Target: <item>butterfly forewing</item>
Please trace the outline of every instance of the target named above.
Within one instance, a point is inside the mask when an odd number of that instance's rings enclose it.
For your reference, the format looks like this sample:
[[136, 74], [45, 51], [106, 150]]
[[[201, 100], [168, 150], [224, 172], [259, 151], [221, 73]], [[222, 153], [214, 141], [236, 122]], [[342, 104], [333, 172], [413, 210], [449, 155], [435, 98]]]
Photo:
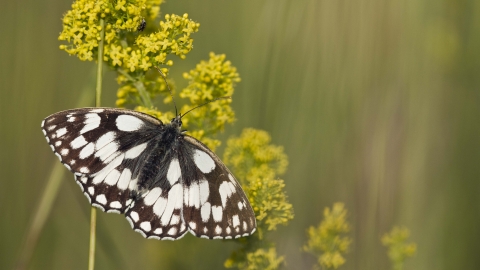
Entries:
[[255, 216], [246, 196], [238, 182], [218, 157], [199, 141], [182, 133], [180, 117], [165, 125], [153, 117], [133, 111], [107, 108], [84, 108], [60, 112], [47, 117], [42, 123], [42, 129], [53, 151], [64, 165], [75, 174], [75, 179], [92, 205], [108, 212], [124, 213], [133, 229], [148, 238], [176, 240], [180, 238], [188, 231], [198, 237], [213, 239], [227, 239], [250, 235], [255, 231], [256, 225]]

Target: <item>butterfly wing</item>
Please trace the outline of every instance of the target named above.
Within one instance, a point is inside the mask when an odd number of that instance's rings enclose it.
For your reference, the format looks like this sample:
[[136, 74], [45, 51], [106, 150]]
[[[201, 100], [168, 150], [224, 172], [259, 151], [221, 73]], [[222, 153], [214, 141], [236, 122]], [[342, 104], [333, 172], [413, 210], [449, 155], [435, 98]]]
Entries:
[[190, 136], [184, 136], [185, 140], [193, 151], [193, 162], [196, 166], [197, 171], [200, 176], [198, 180], [192, 182], [184, 190], [184, 202], [183, 215], [189, 231], [198, 237], [213, 239], [225, 239], [236, 238], [253, 234], [256, 229], [256, 222], [255, 215], [241, 186], [230, 171], [216, 155], [202, 143]]
[[42, 129], [47, 140], [54, 153], [67, 168], [75, 174], [75, 179], [92, 205], [96, 206], [105, 211], [111, 212], [124, 213], [131, 202], [131, 192], [136, 189], [136, 183], [139, 172], [143, 165], [142, 160], [147, 159], [149, 143], [162, 123], [156, 119], [144, 114], [128, 110], [105, 108], [83, 108], [59, 112], [47, 117], [42, 123]]

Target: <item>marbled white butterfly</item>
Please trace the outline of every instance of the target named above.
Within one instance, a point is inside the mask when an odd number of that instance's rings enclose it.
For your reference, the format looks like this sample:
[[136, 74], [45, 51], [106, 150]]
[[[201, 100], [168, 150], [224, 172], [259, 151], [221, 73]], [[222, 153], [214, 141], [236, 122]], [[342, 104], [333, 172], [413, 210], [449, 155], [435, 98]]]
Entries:
[[242, 188], [229, 170], [217, 156], [202, 143], [181, 130], [182, 123], [180, 114], [169, 123], [165, 124], [155, 118], [145, 114], [129, 110], [109, 108], [79, 108], [56, 113], [46, 118], [41, 124], [44, 135], [55, 154], [66, 167], [75, 174], [76, 181], [92, 205], [106, 212], [121, 213], [125, 215], [133, 229], [148, 238], [175, 240], [185, 235], [187, 231], [198, 237], [213, 239], [232, 239], [253, 234], [256, 228], [255, 215]]

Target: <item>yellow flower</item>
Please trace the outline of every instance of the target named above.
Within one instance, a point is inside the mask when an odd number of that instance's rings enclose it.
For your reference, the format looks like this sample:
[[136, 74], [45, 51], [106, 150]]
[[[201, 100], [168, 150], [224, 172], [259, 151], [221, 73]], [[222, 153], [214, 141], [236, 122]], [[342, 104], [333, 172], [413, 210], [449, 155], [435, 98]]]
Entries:
[[403, 266], [406, 259], [414, 255], [416, 251], [416, 243], [406, 243], [407, 240], [410, 234], [409, 230], [405, 227], [401, 227], [395, 226], [390, 232], [383, 235], [381, 239], [384, 246], [388, 247], [388, 255], [392, 263], [394, 270], [399, 270], [403, 269]]
[[308, 252], [317, 257], [318, 263], [321, 267], [328, 269], [336, 269], [345, 263], [345, 260], [343, 254], [347, 252], [348, 248], [351, 243], [351, 239], [344, 235], [350, 231], [350, 226], [346, 220], [347, 212], [343, 203], [335, 203], [331, 209], [325, 207], [324, 214], [324, 218], [318, 227], [310, 227], [307, 232], [309, 238], [307, 244], [303, 247], [304, 251]]

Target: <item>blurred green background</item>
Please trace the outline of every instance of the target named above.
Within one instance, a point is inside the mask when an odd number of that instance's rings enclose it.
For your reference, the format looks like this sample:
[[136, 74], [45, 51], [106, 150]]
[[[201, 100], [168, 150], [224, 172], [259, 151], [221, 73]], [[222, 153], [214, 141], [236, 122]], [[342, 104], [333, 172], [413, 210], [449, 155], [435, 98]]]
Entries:
[[[286, 256], [286, 269], [310, 269], [316, 259], [300, 250], [306, 239], [306, 228], [321, 221], [323, 209], [337, 201], [345, 202], [352, 228], [353, 243], [343, 269], [389, 269], [389, 260], [379, 238], [395, 225], [405, 225], [411, 230], [411, 240], [418, 244], [416, 256], [408, 260], [405, 269], [480, 269], [480, 163], [480, 0], [361, 0], [357, 1], [321, 0], [203, 0], [176, 0], [162, 5], [162, 13], [188, 14], [202, 25], [194, 37], [194, 48], [185, 61], [176, 60], [171, 72], [178, 88], [186, 86], [180, 74], [191, 69], [211, 51], [225, 53], [242, 76], [233, 99], [238, 121], [226, 129], [223, 138], [239, 134], [243, 128], [250, 127], [267, 130], [272, 135], [274, 144], [283, 145], [290, 160], [290, 167], [284, 177], [289, 198], [295, 209], [295, 219], [286, 227], [281, 227], [270, 237], [277, 242], [278, 254]], [[93, 105], [94, 62], [82, 62], [58, 49], [62, 14], [71, 7], [71, 0], [11, 1], [1, 0], [0, 37], [0, 269], [14, 268], [29, 225], [54, 164], [58, 162], [45, 141], [40, 128], [41, 120], [52, 113], [82, 105]], [[230, 241], [206, 241], [189, 235], [177, 242], [146, 240], [132, 230], [123, 216], [98, 212], [97, 269], [218, 269], [237, 246]], [[29, 265], [29, 269], [86, 269], [88, 256], [89, 206], [70, 174], [66, 172], [51, 212]], [[113, 106], [117, 87], [112, 73], [105, 72], [103, 105]]]

